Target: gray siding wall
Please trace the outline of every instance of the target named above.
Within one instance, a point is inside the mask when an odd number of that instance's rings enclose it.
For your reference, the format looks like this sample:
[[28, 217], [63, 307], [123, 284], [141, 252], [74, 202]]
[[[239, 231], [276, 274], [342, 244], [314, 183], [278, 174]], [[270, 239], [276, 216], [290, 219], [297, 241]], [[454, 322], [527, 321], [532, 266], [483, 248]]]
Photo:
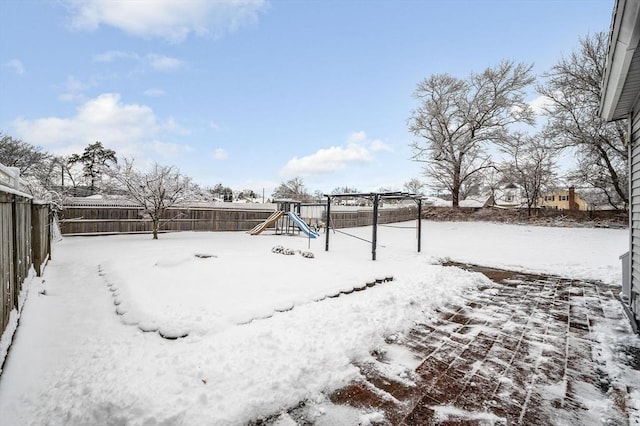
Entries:
[[[630, 142], [630, 224], [630, 265], [631, 289], [630, 306], [637, 320], [640, 321], [640, 113], [632, 114]], [[640, 111], [640, 102], [634, 106], [634, 111]]]

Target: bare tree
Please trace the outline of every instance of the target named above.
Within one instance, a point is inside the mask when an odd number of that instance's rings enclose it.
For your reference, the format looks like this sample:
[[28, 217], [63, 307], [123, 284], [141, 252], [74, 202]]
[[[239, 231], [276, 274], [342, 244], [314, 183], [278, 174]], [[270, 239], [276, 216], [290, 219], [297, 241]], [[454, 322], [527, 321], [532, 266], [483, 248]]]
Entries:
[[463, 200], [480, 195], [482, 188], [482, 178], [483, 176], [481, 172], [489, 169], [493, 166], [493, 162], [490, 160], [485, 163], [483, 168], [477, 173], [472, 174], [460, 187], [459, 194], [459, 199]]
[[57, 207], [61, 204], [61, 196], [55, 183], [58, 181], [58, 159], [41, 148], [7, 135], [0, 134], [0, 163], [10, 167], [14, 167], [18, 169], [24, 184], [24, 190], [40, 201], [46, 201]]
[[51, 155], [39, 147], [30, 144], [19, 139], [16, 139], [8, 135], [0, 133], [0, 162], [6, 166], [18, 168], [21, 176], [36, 176], [40, 174], [42, 167], [47, 167], [46, 163], [51, 159]]
[[554, 141], [557, 148], [573, 150], [578, 161], [576, 169], [567, 177], [572, 180], [587, 184], [601, 192], [611, 205], [617, 208], [620, 203], [628, 205], [627, 173], [628, 155], [625, 145], [626, 119], [609, 123], [604, 121], [599, 115], [599, 106], [601, 91], [601, 86], [605, 65], [607, 49], [607, 35], [601, 32], [581, 38], [578, 49], [568, 57], [564, 57], [543, 76], [548, 80], [536, 89], [549, 100], [545, 110], [548, 120], [544, 130], [547, 139]]
[[479, 190], [484, 194], [488, 194], [494, 204], [496, 199], [496, 193], [501, 187], [505, 182], [505, 177], [499, 165], [493, 165], [495, 166], [484, 169], [480, 174], [481, 189]]
[[338, 187], [334, 188], [330, 193], [334, 195], [339, 194], [344, 194], [357, 193], [361, 192], [356, 188], [353, 188], [346, 186], [342, 187]]
[[280, 184], [274, 191], [272, 195], [275, 198], [287, 198], [299, 201], [307, 201], [310, 197], [305, 188], [303, 181], [300, 177], [296, 177], [286, 182]]
[[524, 100], [525, 89], [535, 81], [531, 73], [532, 66], [505, 61], [478, 74], [472, 73], [466, 81], [447, 74], [434, 75], [419, 83], [414, 95], [421, 102], [409, 119], [409, 130], [420, 139], [411, 144], [414, 154], [413, 159], [425, 163], [425, 174], [450, 191], [454, 207], [458, 206], [461, 189], [481, 171], [492, 166], [485, 145], [506, 140], [508, 127], [515, 123], [533, 124], [533, 112]]
[[425, 186], [425, 183], [416, 178], [413, 178], [403, 184], [404, 189], [408, 192], [411, 193], [417, 194], [421, 194]]
[[163, 216], [167, 209], [183, 201], [189, 193], [191, 182], [190, 178], [184, 175], [176, 168], [172, 166], [162, 166], [155, 163], [148, 172], [141, 172], [134, 168], [133, 161], [125, 161], [124, 166], [116, 168], [110, 175], [122, 186], [130, 200], [140, 205], [152, 221], [153, 239], [158, 239], [158, 233]]
[[510, 158], [503, 172], [506, 179], [518, 185], [522, 190], [527, 207], [527, 212], [530, 217], [532, 210], [537, 204], [543, 190], [553, 184], [555, 163], [554, 164], [555, 151], [548, 146], [540, 135], [531, 136], [516, 132], [509, 140], [502, 143], [501, 148]]

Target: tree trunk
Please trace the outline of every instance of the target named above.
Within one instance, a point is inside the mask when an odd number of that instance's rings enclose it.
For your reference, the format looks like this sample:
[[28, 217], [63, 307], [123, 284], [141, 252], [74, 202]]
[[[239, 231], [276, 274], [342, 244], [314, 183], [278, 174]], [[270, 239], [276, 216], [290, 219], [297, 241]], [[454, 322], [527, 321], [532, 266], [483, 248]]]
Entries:
[[[599, 154], [600, 158], [604, 161], [611, 178], [614, 189], [617, 194], [626, 205], [629, 201], [628, 196], [620, 185], [620, 181], [617, 173], [605, 149], [601, 145], [597, 145], [596, 147]], [[615, 203], [610, 203], [617, 209], [618, 209]]]
[[158, 239], [159, 219], [159, 218], [154, 218], [153, 221], [153, 239], [156, 240]]
[[459, 196], [460, 190], [459, 186], [457, 186], [452, 189], [452, 195], [451, 193], [452, 199], [452, 207], [454, 208], [458, 208], [459, 206]]
[[452, 208], [458, 208], [459, 206], [460, 191], [462, 184], [460, 176], [461, 174], [462, 154], [460, 154], [460, 158], [455, 162], [454, 166], [452, 184]]

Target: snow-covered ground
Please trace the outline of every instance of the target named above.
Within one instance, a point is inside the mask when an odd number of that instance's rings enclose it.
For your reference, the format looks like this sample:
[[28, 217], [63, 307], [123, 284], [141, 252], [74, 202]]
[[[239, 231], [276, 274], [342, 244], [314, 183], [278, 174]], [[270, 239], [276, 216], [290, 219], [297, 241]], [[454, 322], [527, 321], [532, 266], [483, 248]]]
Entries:
[[[55, 425], [80, 424], [196, 424], [231, 425], [278, 413], [306, 399], [319, 401], [323, 394], [348, 383], [360, 374], [352, 362], [369, 360], [372, 350], [388, 347], [384, 337], [409, 329], [424, 312], [454, 300], [462, 293], [486, 280], [484, 276], [438, 265], [445, 259], [529, 272], [549, 273], [573, 278], [594, 279], [618, 285], [622, 277], [619, 256], [628, 249], [628, 230], [540, 227], [470, 222], [423, 222], [422, 253], [417, 253], [414, 222], [379, 227], [377, 261], [371, 261], [371, 245], [352, 236], [371, 239], [371, 227], [350, 229], [330, 234], [330, 251], [324, 252], [324, 235], [313, 241], [301, 236], [276, 236], [267, 231], [257, 237], [242, 233], [165, 233], [155, 242], [147, 235], [65, 238], [54, 245], [53, 257], [42, 278], [32, 278], [15, 340], [0, 379], [0, 417], [2, 425], [47, 424]], [[298, 252], [290, 256], [271, 252], [277, 244]], [[408, 368], [407, 353], [398, 355], [398, 369]], [[382, 283], [353, 293], [378, 279]], [[364, 414], [360, 419], [376, 418], [376, 413]], [[301, 252], [312, 252], [315, 258], [304, 258]]]

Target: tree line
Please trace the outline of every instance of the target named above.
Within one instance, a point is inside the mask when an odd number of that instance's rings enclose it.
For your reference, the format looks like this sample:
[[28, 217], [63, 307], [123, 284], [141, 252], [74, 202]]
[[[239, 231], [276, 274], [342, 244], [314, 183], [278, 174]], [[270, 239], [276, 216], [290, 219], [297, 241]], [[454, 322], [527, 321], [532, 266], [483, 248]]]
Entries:
[[25, 186], [25, 190], [38, 199], [52, 203], [54, 206], [61, 207], [65, 196], [83, 196], [97, 194], [105, 194], [125, 198], [141, 206], [143, 215], [152, 222], [153, 238], [157, 240], [163, 214], [168, 208], [186, 201], [233, 201], [234, 197], [242, 199], [257, 197], [254, 191], [245, 189], [236, 195], [229, 187], [218, 184], [211, 188], [202, 188], [175, 166], [166, 166], [155, 163], [145, 171], [134, 166], [134, 160], [124, 159], [123, 163], [118, 163], [116, 152], [103, 146], [102, 142], [97, 141], [88, 145], [81, 154], [73, 154], [67, 157], [55, 156], [38, 147], [7, 135], [0, 134], [0, 163], [17, 169]]
[[[536, 84], [531, 65], [504, 61], [479, 73], [472, 73], [466, 78], [459, 78], [446, 74], [435, 74], [421, 81], [414, 92], [418, 105], [412, 112], [408, 122], [409, 130], [416, 138], [411, 145], [415, 160], [424, 163], [424, 175], [433, 182], [435, 187], [450, 193], [454, 208], [463, 199], [508, 183], [519, 185], [529, 211], [536, 205], [543, 191], [552, 190], [558, 183], [558, 159], [562, 153], [575, 159], [575, 166], [563, 176], [567, 186], [586, 186], [590, 188], [591, 202], [626, 209], [628, 202], [626, 124], [622, 121], [608, 123], [599, 117], [599, 104], [607, 51], [607, 35], [601, 32], [580, 39], [578, 48], [542, 75], [543, 83]], [[543, 97], [541, 109], [545, 124], [539, 129], [534, 127], [536, 117], [531, 107], [524, 99], [528, 89], [535, 84], [536, 91]]]

